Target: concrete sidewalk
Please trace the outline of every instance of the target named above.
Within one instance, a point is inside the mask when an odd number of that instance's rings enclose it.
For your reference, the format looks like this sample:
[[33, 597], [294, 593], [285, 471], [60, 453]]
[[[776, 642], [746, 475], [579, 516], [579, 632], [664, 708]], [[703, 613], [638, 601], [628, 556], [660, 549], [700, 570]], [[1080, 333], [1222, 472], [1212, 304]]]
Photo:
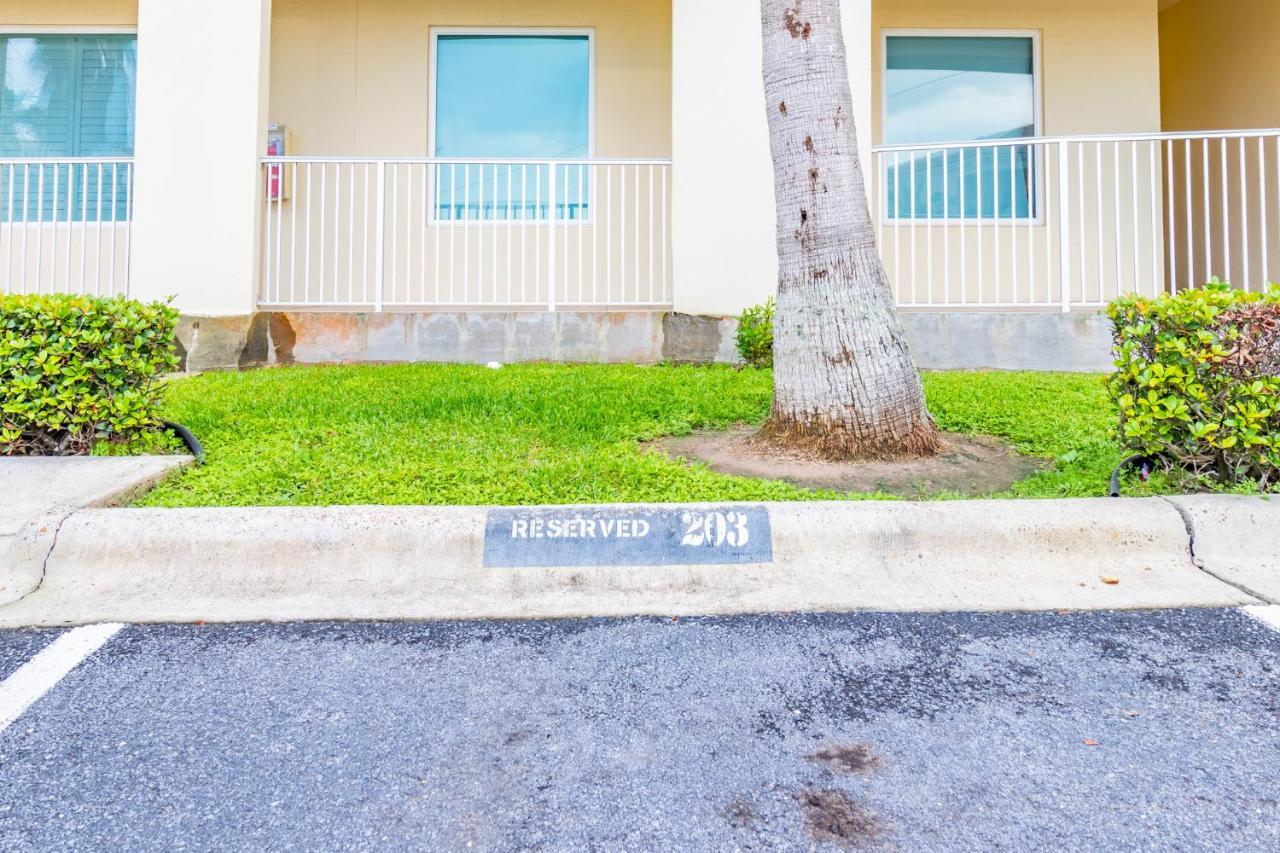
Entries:
[[47, 518], [55, 522], [78, 508], [117, 506], [148, 490], [169, 474], [193, 461], [188, 455], [168, 456], [110, 457], [21, 457], [0, 459], [0, 605], [15, 599], [20, 591], [16, 571], [7, 572], [6, 567], [16, 559], [5, 555], [19, 543], [20, 534], [27, 535], [31, 526], [44, 526]]
[[330, 508], [84, 509], [29, 527], [10, 554], [9, 575], [25, 579], [21, 600], [0, 608], [0, 626], [80, 624], [103, 621], [139, 622], [530, 618], [642, 615], [703, 615], [797, 611], [1024, 611], [1234, 606], [1280, 602], [1280, 503], [1258, 498], [1196, 497], [1183, 499], [1016, 501], [790, 503], [748, 506], [485, 508], [339, 507]]

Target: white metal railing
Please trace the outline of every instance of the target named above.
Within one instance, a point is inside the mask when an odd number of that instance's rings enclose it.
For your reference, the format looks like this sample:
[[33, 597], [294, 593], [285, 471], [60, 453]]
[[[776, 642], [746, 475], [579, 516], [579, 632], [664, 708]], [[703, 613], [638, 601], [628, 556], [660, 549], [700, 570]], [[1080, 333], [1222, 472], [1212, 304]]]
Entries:
[[1095, 309], [1124, 293], [1154, 294], [1199, 285], [1216, 276], [1245, 289], [1259, 290], [1280, 270], [1280, 129], [1220, 132], [1048, 137], [946, 144], [875, 146], [873, 203], [882, 255], [902, 307], [929, 309], [994, 308], [1053, 310]]
[[128, 294], [132, 234], [134, 164], [131, 158], [0, 158], [0, 291], [23, 293], [52, 292], [104, 295]]
[[289, 157], [263, 159], [264, 195], [260, 305], [267, 308], [334, 307], [374, 310], [424, 308], [533, 308], [559, 310], [670, 306], [672, 299], [670, 235], [670, 161], [618, 159], [562, 160], [394, 159]]

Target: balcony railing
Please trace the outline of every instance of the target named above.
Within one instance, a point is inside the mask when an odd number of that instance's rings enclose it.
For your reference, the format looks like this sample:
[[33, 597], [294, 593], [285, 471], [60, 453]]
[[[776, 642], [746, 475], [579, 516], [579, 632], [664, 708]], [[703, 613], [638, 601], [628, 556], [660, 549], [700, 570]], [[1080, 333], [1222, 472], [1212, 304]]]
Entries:
[[130, 158], [97, 159], [72, 158], [68, 159], [0, 159], [0, 291], [20, 293], [54, 292], [108, 295], [128, 293], [132, 232], [134, 165]]
[[672, 301], [670, 234], [670, 160], [508, 160], [268, 158], [263, 161], [265, 194], [260, 305], [269, 308], [340, 308], [349, 310], [508, 309], [590, 310], [669, 307]]
[[1154, 294], [1199, 285], [1217, 276], [1244, 289], [1260, 290], [1280, 269], [1280, 130], [1249, 131], [1042, 138], [913, 146], [882, 146], [874, 148], [874, 202], [881, 252], [901, 306], [920, 309], [1017, 309], [1054, 310], [1097, 309], [1124, 293]]

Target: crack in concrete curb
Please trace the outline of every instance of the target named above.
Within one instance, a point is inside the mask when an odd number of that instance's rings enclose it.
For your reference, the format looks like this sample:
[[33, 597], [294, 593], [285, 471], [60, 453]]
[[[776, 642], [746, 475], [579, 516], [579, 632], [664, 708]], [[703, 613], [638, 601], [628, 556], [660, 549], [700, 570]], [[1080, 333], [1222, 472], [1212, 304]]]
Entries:
[[1197, 554], [1196, 549], [1196, 535], [1194, 523], [1190, 513], [1175, 501], [1167, 497], [1160, 497], [1163, 501], [1171, 506], [1181, 517], [1187, 532], [1188, 540], [1188, 551], [1191, 563], [1198, 569], [1216, 580], [1252, 597], [1260, 604], [1272, 605], [1280, 604], [1280, 601], [1274, 601], [1266, 596], [1242, 584], [1227, 578], [1209, 568]]
[[44, 585], [47, 575], [49, 563], [57, 546], [59, 536], [65, 523], [74, 515], [79, 512], [79, 508], [74, 508], [59, 517], [55, 525], [49, 546], [42, 559], [39, 578], [33, 587], [20, 595], [14, 601], [7, 603], [4, 607], [15, 605], [38, 592]]

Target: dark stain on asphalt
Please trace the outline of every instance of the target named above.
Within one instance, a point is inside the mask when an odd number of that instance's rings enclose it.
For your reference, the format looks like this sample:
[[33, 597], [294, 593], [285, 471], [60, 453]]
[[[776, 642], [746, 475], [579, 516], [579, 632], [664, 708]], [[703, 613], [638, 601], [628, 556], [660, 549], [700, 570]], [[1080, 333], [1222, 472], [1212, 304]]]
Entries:
[[741, 797], [736, 797], [724, 808], [724, 815], [730, 824], [736, 829], [746, 829], [759, 821], [761, 816], [752, 804]]
[[882, 766], [882, 760], [874, 751], [872, 745], [864, 743], [849, 745], [830, 744], [805, 758], [808, 762], [825, 766], [840, 773], [866, 775]]
[[799, 792], [796, 796], [805, 811], [805, 823], [807, 831], [813, 840], [820, 843], [831, 843], [848, 848], [864, 848], [875, 846], [884, 839], [889, 830], [888, 825], [873, 811], [849, 797], [845, 792], [837, 789], [826, 789], [818, 790], [810, 788]]

